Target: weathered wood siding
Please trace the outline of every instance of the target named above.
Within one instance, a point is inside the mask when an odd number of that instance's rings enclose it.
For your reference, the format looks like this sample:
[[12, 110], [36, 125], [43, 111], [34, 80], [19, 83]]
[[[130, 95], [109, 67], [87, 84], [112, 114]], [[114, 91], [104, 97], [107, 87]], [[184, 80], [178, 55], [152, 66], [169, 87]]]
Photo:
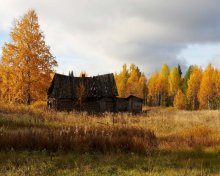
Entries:
[[99, 101], [95, 100], [90, 100], [83, 103], [83, 108], [82, 109], [83, 111], [94, 112], [99, 112], [100, 110], [100, 106]]
[[114, 99], [110, 98], [104, 98], [99, 101], [100, 107], [100, 112], [111, 112], [115, 111], [115, 103]]
[[48, 105], [49, 109], [53, 109], [59, 111], [72, 111], [73, 109], [73, 100], [71, 99], [58, 99], [50, 98], [48, 101]]
[[116, 111], [119, 112], [124, 112], [128, 110], [128, 103], [127, 99], [123, 98], [117, 98], [116, 101]]
[[128, 111], [131, 112], [138, 113], [142, 111], [142, 105], [143, 101], [140, 99], [136, 97], [130, 97], [128, 101]]
[[55, 108], [59, 111], [72, 111], [73, 109], [73, 104], [74, 106], [73, 101], [72, 99], [58, 99], [57, 102], [57, 108]]

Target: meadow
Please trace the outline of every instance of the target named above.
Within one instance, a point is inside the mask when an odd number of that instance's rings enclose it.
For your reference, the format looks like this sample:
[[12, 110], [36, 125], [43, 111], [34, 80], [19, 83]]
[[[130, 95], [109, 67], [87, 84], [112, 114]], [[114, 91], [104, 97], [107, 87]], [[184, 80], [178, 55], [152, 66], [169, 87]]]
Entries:
[[220, 175], [220, 112], [207, 110], [195, 111], [182, 111], [171, 108], [153, 108], [145, 107], [144, 112], [136, 115], [125, 113], [106, 113], [97, 115], [93, 115], [82, 112], [61, 112], [47, 111], [42, 103], [31, 106], [17, 106], [0, 104], [0, 175], [166, 175], [191, 175], [193, 176]]

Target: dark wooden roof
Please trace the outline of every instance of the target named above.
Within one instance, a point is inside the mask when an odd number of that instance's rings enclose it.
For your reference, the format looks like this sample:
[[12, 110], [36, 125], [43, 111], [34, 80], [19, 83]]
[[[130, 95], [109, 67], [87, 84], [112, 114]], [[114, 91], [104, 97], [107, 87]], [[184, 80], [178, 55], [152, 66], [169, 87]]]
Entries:
[[134, 98], [139, 101], [143, 101], [143, 98], [138, 97], [133, 95], [131, 95], [125, 98], [128, 100], [131, 98]]
[[58, 74], [56, 72], [53, 79], [50, 87], [48, 91], [48, 97], [55, 98], [70, 98], [74, 99], [77, 98], [77, 90], [82, 82], [85, 88], [84, 95], [87, 98], [96, 98], [109, 97], [113, 97], [118, 96], [117, 88], [113, 74], [108, 74], [91, 77], [74, 77]]
[[138, 100], [143, 101], [143, 98], [138, 97], [133, 95], [130, 95], [126, 97], [117, 97], [117, 99], [128, 100], [131, 98], [134, 98]]

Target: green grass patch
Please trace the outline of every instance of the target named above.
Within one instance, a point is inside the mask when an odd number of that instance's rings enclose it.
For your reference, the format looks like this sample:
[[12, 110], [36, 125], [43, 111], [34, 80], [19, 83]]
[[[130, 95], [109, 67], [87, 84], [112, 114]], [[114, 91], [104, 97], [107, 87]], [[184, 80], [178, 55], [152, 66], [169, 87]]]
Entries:
[[29, 152], [25, 151], [19, 152], [0, 152], [0, 175], [20, 175], [18, 176], [29, 175], [31, 176], [40, 175], [44, 176], [49, 175], [64, 175], [68, 176], [77, 175], [139, 175], [151, 175], [158, 176], [162, 175], [167, 176], [183, 175], [192, 176], [216, 176], [220, 174], [220, 150], [216, 149], [209, 150], [205, 150], [197, 149], [199, 150], [179, 151], [161, 151], [153, 153], [150, 155], [138, 155], [133, 153], [125, 154], [120, 153], [116, 154], [86, 153], [82, 154], [76, 153], [47, 153], [46, 151], [40, 152], [35, 151]]

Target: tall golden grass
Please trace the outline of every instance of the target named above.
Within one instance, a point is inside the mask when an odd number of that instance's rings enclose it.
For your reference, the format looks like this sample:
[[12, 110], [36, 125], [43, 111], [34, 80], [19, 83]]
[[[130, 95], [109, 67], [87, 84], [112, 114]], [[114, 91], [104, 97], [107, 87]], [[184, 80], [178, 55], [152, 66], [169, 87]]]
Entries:
[[60, 150], [65, 151], [71, 151], [88, 152], [97, 151], [105, 153], [108, 152], [139, 152], [144, 153], [157, 148], [157, 141], [154, 133], [150, 131], [145, 129], [131, 128], [99, 128], [79, 127], [75, 127], [61, 128], [34, 128], [10, 130], [4, 130], [0, 132], [0, 149], [9, 150], [46, 150], [55, 152]]
[[54, 152], [59, 150], [66, 151], [93, 152], [91, 151], [108, 152], [139, 152], [143, 153], [148, 152], [157, 148], [157, 139], [153, 131], [139, 127], [133, 127], [117, 125], [113, 125], [107, 122], [103, 123], [98, 121], [103, 117], [88, 116], [86, 113], [79, 113], [75, 112], [69, 113], [63, 113], [48, 111], [34, 107], [6, 105], [1, 105], [0, 108], [1, 115], [0, 142], [0, 149], [7, 150], [45, 150]]
[[220, 147], [220, 112], [216, 111], [181, 111], [170, 108], [163, 109], [159, 108], [151, 108], [146, 111], [137, 115], [133, 115], [128, 113], [106, 113], [99, 115], [89, 115], [84, 112], [58, 112], [46, 110], [46, 104], [38, 103], [41, 105], [33, 106], [10, 105], [0, 104], [0, 149], [8, 150], [12, 149], [17, 150], [27, 149], [32, 150], [42, 150], [55, 151], [60, 150], [67, 151], [67, 150], [84, 152], [89, 151], [112, 152], [122, 151], [123, 152], [147, 152], [156, 149], [186, 149], [201, 147]]
[[160, 148], [163, 148], [168, 149], [166, 148], [173, 149], [184, 149], [206, 147], [213, 147], [220, 146], [220, 134], [217, 132], [206, 127], [194, 127], [196, 128], [185, 129], [180, 132], [179, 133], [160, 138]]

